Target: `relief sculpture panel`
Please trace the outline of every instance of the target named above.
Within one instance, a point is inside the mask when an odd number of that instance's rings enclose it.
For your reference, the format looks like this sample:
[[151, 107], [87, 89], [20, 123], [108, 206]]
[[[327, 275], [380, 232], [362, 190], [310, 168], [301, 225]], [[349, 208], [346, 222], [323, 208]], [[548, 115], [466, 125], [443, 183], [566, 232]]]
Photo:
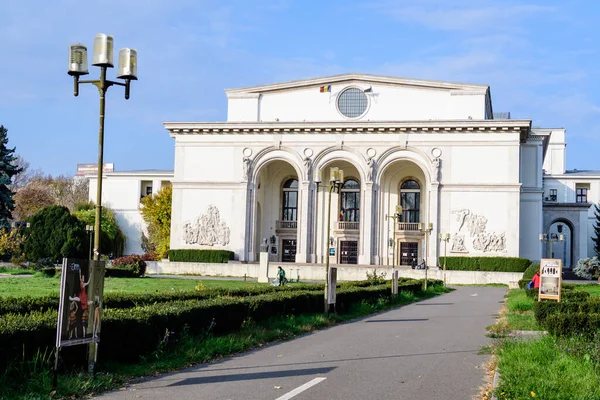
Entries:
[[464, 234], [458, 233], [466, 231], [470, 238], [473, 250], [480, 252], [506, 252], [506, 232], [487, 232], [487, 224], [488, 220], [485, 216], [474, 213], [468, 209], [458, 209], [451, 211], [456, 217], [458, 227], [457, 231], [453, 236], [451, 252], [469, 252], [465, 245], [465, 241]]
[[220, 212], [216, 206], [210, 205], [205, 213], [200, 216], [193, 222], [188, 221], [183, 224], [183, 238], [186, 244], [193, 244], [213, 246], [216, 245], [226, 246], [230, 241], [230, 229], [225, 222], [220, 220]]

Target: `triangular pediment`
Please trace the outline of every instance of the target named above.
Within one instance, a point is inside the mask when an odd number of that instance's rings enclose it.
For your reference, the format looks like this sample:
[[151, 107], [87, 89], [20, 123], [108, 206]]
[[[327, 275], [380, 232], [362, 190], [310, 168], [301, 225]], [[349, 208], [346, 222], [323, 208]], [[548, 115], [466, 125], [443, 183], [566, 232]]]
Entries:
[[489, 85], [459, 83], [394, 77], [366, 74], [349, 73], [337, 75], [278, 83], [241, 88], [226, 89], [225, 91], [228, 97], [236, 97], [242, 95], [262, 94], [270, 92], [302, 89], [325, 85], [342, 84], [370, 84], [400, 86], [417, 88], [472, 92], [485, 92], [489, 89]]

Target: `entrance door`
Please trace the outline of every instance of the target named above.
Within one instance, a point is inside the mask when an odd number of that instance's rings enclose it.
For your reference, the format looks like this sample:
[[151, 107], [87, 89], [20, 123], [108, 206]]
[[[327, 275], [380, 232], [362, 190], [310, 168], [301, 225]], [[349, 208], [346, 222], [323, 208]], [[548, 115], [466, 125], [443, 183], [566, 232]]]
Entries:
[[294, 240], [284, 239], [282, 241], [282, 250], [283, 248], [282, 257], [282, 262], [295, 262], [295, 258], [297, 246], [297, 240], [293, 239]]
[[400, 247], [400, 265], [410, 266], [418, 264], [418, 242], [401, 242]]
[[340, 241], [340, 264], [357, 264], [358, 258], [358, 241]]

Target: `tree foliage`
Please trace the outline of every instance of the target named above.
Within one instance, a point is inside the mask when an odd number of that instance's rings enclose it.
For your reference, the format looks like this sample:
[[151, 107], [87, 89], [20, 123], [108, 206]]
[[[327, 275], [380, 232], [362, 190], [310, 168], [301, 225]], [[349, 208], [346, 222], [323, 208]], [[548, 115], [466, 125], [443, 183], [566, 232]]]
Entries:
[[30, 219], [31, 226], [29, 229], [29, 236], [25, 244], [25, 251], [28, 261], [35, 261], [42, 258], [49, 258], [56, 262], [64, 257], [86, 257], [85, 250], [86, 237], [85, 224], [79, 220], [76, 216], [72, 215], [66, 207], [57, 206], [53, 205], [42, 210], [34, 215]]
[[595, 218], [596, 220], [593, 228], [594, 230], [595, 237], [593, 237], [594, 245], [594, 250], [598, 258], [599, 256], [600, 258], [600, 207], [597, 203], [595, 206]]
[[23, 261], [23, 247], [25, 242], [26, 236], [21, 233], [19, 229], [0, 229], [0, 258], [4, 261], [10, 260], [17, 264], [21, 261]]
[[[161, 189], [161, 191], [154, 195], [144, 197], [141, 201], [141, 210], [142, 216], [148, 227], [147, 247], [154, 247], [157, 254], [162, 257], [166, 256], [170, 247], [171, 212], [172, 196], [172, 187], [168, 186]], [[144, 242], [144, 233], [142, 236], [142, 242]]]
[[596, 257], [592, 257], [579, 260], [573, 271], [577, 276], [588, 279], [600, 279], [600, 260]]
[[[100, 249], [102, 254], [112, 254], [116, 257], [121, 257], [123, 253], [126, 239], [116, 220], [114, 212], [110, 208], [104, 207], [102, 208], [101, 231], [101, 247]], [[73, 214], [81, 221], [87, 225], [95, 226], [95, 208], [84, 208], [79, 210]]]
[[0, 125], [0, 227], [9, 227], [9, 220], [13, 218], [11, 213], [14, 208], [14, 201], [13, 197], [14, 193], [11, 188], [12, 181], [13, 177], [21, 171], [15, 164], [17, 158], [14, 154], [15, 149], [10, 149], [7, 147], [8, 141], [8, 130], [2, 125]]
[[30, 181], [24, 186], [17, 188], [17, 192], [14, 196], [15, 204], [15, 208], [13, 212], [13, 218], [18, 221], [23, 221], [45, 208], [55, 204], [55, 201], [50, 190], [50, 178], [37, 178]]

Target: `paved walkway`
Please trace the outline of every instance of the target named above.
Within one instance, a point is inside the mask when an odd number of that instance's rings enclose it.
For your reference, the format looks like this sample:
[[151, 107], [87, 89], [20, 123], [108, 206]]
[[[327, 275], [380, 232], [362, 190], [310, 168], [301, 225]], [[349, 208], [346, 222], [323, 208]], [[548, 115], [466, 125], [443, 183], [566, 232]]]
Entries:
[[124, 390], [105, 394], [102, 399], [150, 399], [289, 400], [325, 399], [329, 400], [420, 399], [469, 399], [478, 393], [485, 374], [483, 366], [489, 356], [477, 354], [481, 346], [487, 343], [485, 327], [495, 322], [493, 315], [499, 311], [506, 289], [497, 287], [459, 287], [454, 292], [418, 303], [364, 318], [217, 362], [202, 365], [135, 384]]

